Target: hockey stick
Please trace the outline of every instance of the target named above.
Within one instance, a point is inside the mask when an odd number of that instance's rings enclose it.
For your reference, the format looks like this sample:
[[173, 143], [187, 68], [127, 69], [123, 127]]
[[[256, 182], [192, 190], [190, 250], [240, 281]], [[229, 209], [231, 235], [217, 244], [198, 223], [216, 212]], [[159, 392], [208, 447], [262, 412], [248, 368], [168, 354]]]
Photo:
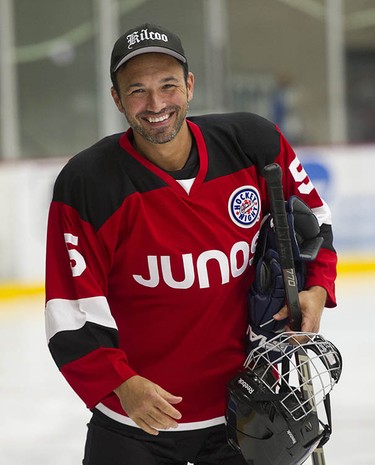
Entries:
[[[271, 211], [273, 218], [280, 262], [282, 270], [287, 305], [289, 312], [289, 317], [290, 327], [295, 331], [301, 331], [302, 317], [300, 304], [299, 300], [297, 278], [294, 263], [292, 248], [282, 187], [282, 170], [278, 164], [274, 163], [264, 167], [264, 174], [267, 185], [270, 202]], [[308, 357], [301, 352], [296, 355], [296, 362], [300, 369], [301, 373], [302, 391], [304, 398], [309, 400], [312, 409], [316, 411], [313, 392], [313, 388]], [[325, 460], [323, 447], [317, 447], [312, 454], [313, 465], [325, 465]]]

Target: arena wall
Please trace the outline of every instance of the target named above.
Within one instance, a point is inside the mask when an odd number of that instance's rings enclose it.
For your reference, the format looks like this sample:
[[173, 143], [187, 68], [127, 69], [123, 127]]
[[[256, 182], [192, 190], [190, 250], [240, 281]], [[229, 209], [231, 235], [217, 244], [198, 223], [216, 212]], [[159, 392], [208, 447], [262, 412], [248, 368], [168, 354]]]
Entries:
[[[48, 210], [55, 178], [67, 160], [63, 159], [34, 160], [0, 163], [0, 295], [10, 295], [26, 292], [39, 292], [43, 290], [46, 228]], [[296, 151], [311, 179], [331, 208], [334, 225], [335, 245], [339, 254], [339, 273], [358, 271], [375, 271], [375, 182], [372, 174], [375, 170], [375, 144], [361, 146], [313, 147], [297, 147]]]

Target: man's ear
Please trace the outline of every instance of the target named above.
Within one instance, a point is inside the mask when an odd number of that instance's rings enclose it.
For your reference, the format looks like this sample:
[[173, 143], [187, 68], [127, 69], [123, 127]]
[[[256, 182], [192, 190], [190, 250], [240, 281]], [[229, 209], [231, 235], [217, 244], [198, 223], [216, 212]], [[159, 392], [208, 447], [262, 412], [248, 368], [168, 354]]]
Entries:
[[194, 89], [194, 80], [195, 82], [194, 76], [192, 72], [190, 72], [188, 73], [187, 84], [187, 94], [188, 102], [189, 102], [193, 99]]
[[124, 113], [124, 109], [119, 95], [118, 94], [117, 90], [112, 86], [111, 89], [111, 94], [116, 106], [121, 113]]

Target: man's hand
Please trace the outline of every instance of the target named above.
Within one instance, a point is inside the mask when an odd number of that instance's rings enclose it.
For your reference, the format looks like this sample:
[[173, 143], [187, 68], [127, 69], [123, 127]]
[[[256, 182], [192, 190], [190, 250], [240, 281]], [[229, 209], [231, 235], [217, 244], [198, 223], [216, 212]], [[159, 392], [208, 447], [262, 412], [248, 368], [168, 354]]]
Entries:
[[156, 384], [140, 376], [136, 375], [127, 380], [117, 388], [114, 391], [119, 398], [122, 406], [127, 415], [141, 428], [146, 432], [153, 435], [158, 435], [158, 429], [164, 429], [175, 428], [179, 425], [175, 422], [181, 418], [181, 413], [172, 406], [182, 401], [182, 397], [172, 395]]
[[[319, 286], [314, 286], [299, 293], [299, 297], [302, 315], [302, 323], [301, 332], [307, 332], [318, 333], [319, 331], [321, 319], [327, 297], [327, 293], [325, 289]], [[274, 319], [278, 321], [288, 317], [288, 310], [286, 305], [280, 311], [273, 316]], [[291, 331], [291, 327], [286, 326], [284, 331]]]

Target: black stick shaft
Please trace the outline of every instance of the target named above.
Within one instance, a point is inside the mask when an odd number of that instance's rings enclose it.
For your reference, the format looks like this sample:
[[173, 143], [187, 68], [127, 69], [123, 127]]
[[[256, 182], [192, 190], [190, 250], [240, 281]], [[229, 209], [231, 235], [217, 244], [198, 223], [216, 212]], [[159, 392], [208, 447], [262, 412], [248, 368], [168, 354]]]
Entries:
[[286, 296], [286, 301], [289, 312], [289, 320], [291, 328], [296, 331], [300, 331], [302, 322], [301, 311], [298, 294], [298, 286], [294, 263], [289, 230], [282, 187], [282, 170], [278, 164], [274, 163], [264, 167], [264, 173], [267, 184], [270, 202], [271, 211], [275, 227], [278, 249], [283, 275], [284, 285]]
[[[271, 212], [273, 217], [275, 228], [279, 256], [282, 269], [287, 306], [289, 311], [289, 317], [290, 327], [296, 331], [301, 331], [302, 320], [302, 316], [298, 293], [298, 287], [288, 224], [282, 187], [282, 170], [278, 164], [274, 163], [264, 167], [264, 174], [266, 181], [269, 195]], [[310, 370], [309, 362], [303, 353], [296, 353], [296, 361], [301, 370], [302, 392], [306, 399], [315, 399], [308, 390], [313, 389]], [[325, 465], [325, 458], [323, 448], [319, 446], [312, 454], [312, 459], [313, 465]], [[316, 409], [314, 400], [312, 406]]]

